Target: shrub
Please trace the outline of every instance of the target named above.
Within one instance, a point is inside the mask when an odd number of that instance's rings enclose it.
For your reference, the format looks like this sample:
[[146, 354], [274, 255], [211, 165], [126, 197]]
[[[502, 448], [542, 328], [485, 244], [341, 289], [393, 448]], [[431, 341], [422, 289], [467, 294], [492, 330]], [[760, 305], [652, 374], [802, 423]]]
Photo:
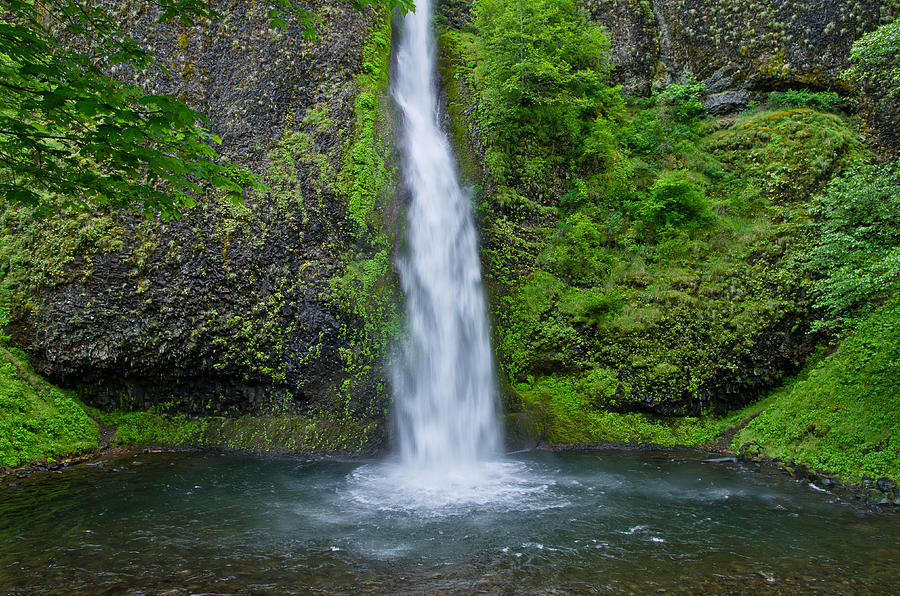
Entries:
[[685, 170], [664, 172], [654, 183], [638, 206], [638, 215], [646, 227], [655, 230], [660, 230], [668, 226], [675, 227], [701, 226], [711, 221], [713, 216], [706, 200], [704, 189], [697, 184]]
[[609, 42], [602, 29], [588, 22], [584, 13], [574, 0], [523, 0], [514, 4], [497, 0], [480, 0], [475, 7], [475, 23], [479, 36], [478, 46], [480, 57], [479, 71], [483, 100], [479, 108], [479, 119], [489, 141], [487, 160], [494, 175], [503, 180], [508, 176], [539, 186], [555, 166], [571, 167], [577, 162], [593, 169], [614, 160], [617, 140], [604, 121], [621, 119], [624, 107], [617, 90], [612, 90], [607, 82]]
[[847, 70], [846, 74], [849, 79], [861, 85], [868, 87], [875, 87], [886, 90], [889, 96], [897, 96], [900, 92], [900, 19], [882, 26], [853, 43], [850, 56], [851, 67]]
[[790, 90], [782, 92], [772, 92], [769, 96], [769, 102], [775, 107], [780, 109], [803, 108], [815, 109], [819, 111], [832, 112], [838, 110], [841, 106], [842, 99], [837, 93], [831, 92], [814, 92], [802, 89], [800, 90]]
[[558, 231], [549, 251], [541, 258], [541, 264], [546, 265], [553, 273], [574, 283], [587, 285], [599, 277], [609, 272], [610, 259], [603, 247], [607, 238], [605, 231], [592, 219], [583, 212], [577, 212], [566, 219], [559, 226]]
[[664, 108], [669, 119], [675, 123], [687, 124], [695, 120], [705, 112], [701, 99], [705, 89], [705, 83], [696, 81], [693, 77], [686, 77], [684, 83], [670, 85], [660, 92], [657, 97], [657, 103]]
[[632, 105], [650, 104], [647, 108], [640, 111], [626, 127], [622, 129], [621, 135], [630, 148], [637, 154], [659, 156], [683, 148], [684, 143], [696, 141], [699, 137], [697, 129], [704, 110], [701, 100], [705, 85], [690, 79], [684, 84], [673, 84], [646, 100], [631, 98]]
[[805, 268], [818, 277], [813, 284], [816, 295], [816, 305], [826, 310], [827, 316], [825, 323], [846, 323], [854, 310], [900, 289], [900, 174], [897, 163], [892, 166], [867, 165], [855, 168], [831, 181], [813, 213], [817, 218], [815, 225], [817, 242], [802, 260]]

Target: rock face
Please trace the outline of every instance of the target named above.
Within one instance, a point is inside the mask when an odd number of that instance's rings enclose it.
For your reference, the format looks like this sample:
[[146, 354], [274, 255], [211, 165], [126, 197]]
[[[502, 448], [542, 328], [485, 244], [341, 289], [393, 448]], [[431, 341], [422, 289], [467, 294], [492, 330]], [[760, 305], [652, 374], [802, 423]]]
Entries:
[[809, 87], [815, 89], [835, 89], [844, 87], [839, 75], [845, 67], [851, 43], [863, 34], [876, 28], [882, 21], [900, 15], [900, 6], [890, 0], [859, 2], [848, 0], [755, 0], [750, 2], [735, 0], [584, 0], [583, 4], [593, 20], [607, 27], [613, 49], [613, 78], [631, 92], [646, 93], [654, 83], [669, 83], [690, 74], [706, 82], [710, 93], [732, 90], [766, 91], [789, 87]]
[[[842, 77], [853, 41], [882, 24], [900, 16], [900, 4], [895, 0], [856, 1], [849, 0], [582, 0], [592, 20], [606, 27], [612, 46], [612, 78], [628, 92], [646, 95], [656, 85], [682, 81], [687, 75], [706, 82], [709, 97], [705, 103], [711, 114], [720, 115], [743, 109], [752, 100], [751, 93], [796, 88], [820, 90], [849, 91], [848, 84]], [[900, 107], [896, 101], [885, 101], [879, 89], [867, 89], [862, 103], [871, 123], [884, 145], [900, 148], [900, 128], [897, 124]]]
[[[219, 0], [216, 5], [222, 20], [190, 27], [157, 23], [150, 3], [111, 3], [135, 32], [134, 37], [155, 51], [171, 75], [119, 72], [113, 74], [142, 85], [148, 92], [173, 94], [210, 117], [209, 128], [223, 139], [222, 154], [263, 176], [270, 190], [248, 194], [244, 206], [210, 195], [178, 222], [147, 220], [129, 213], [109, 215], [116, 223], [103, 229], [103, 243], [94, 238], [73, 249], [61, 275], [25, 292], [30, 306], [16, 309], [10, 328], [15, 342], [30, 351], [36, 369], [64, 385], [79, 387], [86, 400], [101, 405], [144, 408], [165, 401], [187, 412], [252, 412], [299, 405], [366, 416], [377, 409], [384, 394], [372, 349], [358, 355], [361, 321], [342, 280], [355, 259], [366, 259], [371, 251], [349, 221], [346, 172], [348, 148], [358, 132], [358, 98], [367, 38], [385, 19], [353, 10], [347, 3], [313, 2], [322, 20], [318, 42], [305, 41], [297, 25], [282, 31], [272, 28], [263, 4]], [[59, 222], [38, 223], [50, 243]], [[387, 58], [388, 42], [378, 50]], [[23, 233], [8, 227], [3, 234]], [[92, 219], [79, 233], [94, 226]]]
[[[707, 106], [711, 114], [719, 115], [743, 109], [752, 100], [751, 93], [793, 88], [846, 91], [848, 83], [841, 78], [853, 41], [887, 21], [900, 17], [900, 4], [895, 0], [856, 1], [851, 0], [626, 0], [581, 0], [591, 20], [606, 28], [611, 44], [612, 79], [628, 93], [648, 94], [653, 87], [681, 81], [688, 75], [706, 82], [709, 95]], [[900, 137], [895, 118], [900, 108], [878, 97], [878, 90], [871, 90], [874, 94], [867, 103], [873, 125], [888, 146], [900, 146]], [[458, 28], [471, 22], [470, 3], [465, 0], [442, 0], [440, 11], [443, 22]]]

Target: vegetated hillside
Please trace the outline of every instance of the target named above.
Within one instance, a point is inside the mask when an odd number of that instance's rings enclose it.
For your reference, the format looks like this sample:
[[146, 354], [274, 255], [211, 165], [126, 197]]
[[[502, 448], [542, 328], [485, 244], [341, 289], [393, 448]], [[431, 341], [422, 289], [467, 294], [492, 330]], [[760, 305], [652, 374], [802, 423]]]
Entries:
[[35, 460], [75, 455], [97, 447], [100, 434], [98, 427], [87, 415], [79, 403], [69, 395], [39, 378], [28, 366], [23, 353], [0, 346], [0, 469], [15, 466]]
[[[893, 3], [870, 3], [855, 12], [857, 23], [838, 36], [846, 18], [828, 10], [813, 13], [805, 3], [777, 3], [777, 12], [794, 24], [787, 33], [765, 29], [725, 34], [729, 20], [744, 18], [723, 1], [704, 11], [673, 2], [585, 3], [533, 0], [510, 7], [495, 0], [479, 0], [470, 7], [454, 3], [446, 9], [440, 47], [450, 113], [463, 167], [476, 185], [485, 267], [491, 291], [499, 361], [507, 382], [507, 404], [520, 431], [558, 443], [628, 440], [702, 444], [759, 412], [752, 407], [727, 419], [700, 421], [695, 416], [738, 410], [767, 394], [799, 370], [817, 345], [827, 344], [846, 323], [836, 320], [827, 298], [828, 267], [841, 253], [821, 257], [822, 202], [835, 190], [828, 182], [878, 159], [865, 142], [851, 92], [839, 78], [848, 61], [852, 41], [896, 13]], [[897, 279], [885, 263], [874, 278], [846, 269], [836, 284], [870, 288], [847, 297], [842, 307], [854, 312], [895, 294]], [[613, 44], [590, 21], [641, 8], [659, 29], [642, 36], [611, 27]], [[643, 55], [621, 49], [645, 47], [647, 38], [661, 45], [652, 77], [623, 57]], [[871, 425], [890, 454], [892, 422], [859, 413], [853, 424]], [[753, 37], [759, 39], [740, 53], [714, 53], [711, 48]], [[793, 50], [789, 65], [770, 72], [758, 65]], [[675, 31], [703, 31], [688, 48], [672, 37]], [[690, 415], [683, 423], [661, 425], [652, 415]], [[884, 383], [899, 383], [898, 372], [888, 366], [879, 372]], [[870, 244], [891, 252], [898, 244], [892, 236]], [[654, 87], [650, 95], [631, 95], [613, 86], [622, 81], [634, 92]], [[844, 473], [847, 469], [806, 456], [823, 469]], [[724, 105], [720, 93], [738, 93], [742, 99]], [[900, 469], [894, 454], [888, 468], [895, 477]], [[878, 176], [885, 181], [896, 175], [890, 167]], [[744, 20], [744, 27], [762, 27], [755, 18]], [[864, 383], [865, 373], [859, 372], [848, 383]]]
[[0, 215], [0, 289], [13, 343], [27, 351], [36, 370], [64, 386], [77, 387], [84, 400], [106, 408], [143, 409], [162, 404], [177, 411], [205, 414], [303, 410], [308, 415], [330, 418], [382, 419], [386, 394], [378, 363], [394, 322], [395, 297], [389, 250], [392, 243], [383, 207], [390, 201], [393, 177], [389, 125], [383, 116], [390, 50], [390, 18], [386, 10], [361, 13], [345, 3], [312, 2], [322, 20], [317, 41], [306, 41], [296, 23], [283, 31], [271, 25], [264, 4], [214, 2], [223, 19], [190, 27], [157, 23], [154, 3], [111, 3], [138, 42], [155, 51], [168, 72], [113, 72], [118, 77], [141, 84], [148, 92], [173, 94], [210, 116], [210, 130], [222, 137], [225, 156], [261, 175], [269, 189], [248, 194], [240, 205], [210, 191], [182, 220], [168, 222], [127, 212], [69, 210], [38, 220], [29, 208], [6, 208]]

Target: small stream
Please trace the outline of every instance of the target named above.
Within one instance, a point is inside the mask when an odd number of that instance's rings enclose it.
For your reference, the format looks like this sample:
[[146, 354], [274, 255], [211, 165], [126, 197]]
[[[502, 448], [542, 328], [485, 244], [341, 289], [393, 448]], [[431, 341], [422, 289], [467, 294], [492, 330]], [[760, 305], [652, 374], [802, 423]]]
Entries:
[[494, 461], [497, 483], [458, 493], [398, 492], [389, 483], [391, 462], [306, 461], [196, 453], [146, 454], [29, 477], [0, 490], [0, 594], [107, 594], [390, 593], [543, 593], [552, 592], [647, 593], [790, 593], [900, 593], [900, 518], [864, 512], [836, 502], [837, 498], [774, 472], [702, 463], [703, 454], [690, 451], [603, 451], [568, 453], [530, 452]]

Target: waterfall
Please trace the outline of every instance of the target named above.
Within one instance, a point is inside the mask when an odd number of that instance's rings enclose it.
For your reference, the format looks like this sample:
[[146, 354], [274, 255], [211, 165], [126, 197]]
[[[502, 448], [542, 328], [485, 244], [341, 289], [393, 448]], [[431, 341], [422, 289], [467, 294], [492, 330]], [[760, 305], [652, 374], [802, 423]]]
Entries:
[[460, 187], [449, 141], [441, 128], [435, 78], [435, 51], [431, 25], [431, 0], [416, 0], [416, 12], [405, 16], [400, 43], [396, 49], [392, 93], [402, 115], [400, 149], [402, 178], [410, 193], [406, 246], [396, 263], [405, 297], [409, 329], [392, 376], [397, 457], [381, 463], [359, 466], [348, 478], [347, 497], [368, 509], [408, 511], [428, 516], [455, 514], [471, 508], [505, 510], [532, 506], [543, 501], [552, 482], [530, 472], [522, 463], [501, 457], [501, 438], [490, 337], [470, 198]]
[[431, 0], [416, 0], [416, 11], [406, 15], [396, 56], [392, 93], [402, 115], [401, 172], [412, 197], [408, 210], [408, 240], [406, 253], [398, 259], [398, 268], [405, 297], [409, 334], [393, 373], [393, 386], [397, 449], [403, 466], [439, 471], [462, 468], [500, 453], [500, 433], [497, 413], [494, 371], [478, 252], [478, 242], [472, 215], [471, 198], [460, 188], [449, 141], [440, 124], [435, 74], [435, 47], [431, 24]]

